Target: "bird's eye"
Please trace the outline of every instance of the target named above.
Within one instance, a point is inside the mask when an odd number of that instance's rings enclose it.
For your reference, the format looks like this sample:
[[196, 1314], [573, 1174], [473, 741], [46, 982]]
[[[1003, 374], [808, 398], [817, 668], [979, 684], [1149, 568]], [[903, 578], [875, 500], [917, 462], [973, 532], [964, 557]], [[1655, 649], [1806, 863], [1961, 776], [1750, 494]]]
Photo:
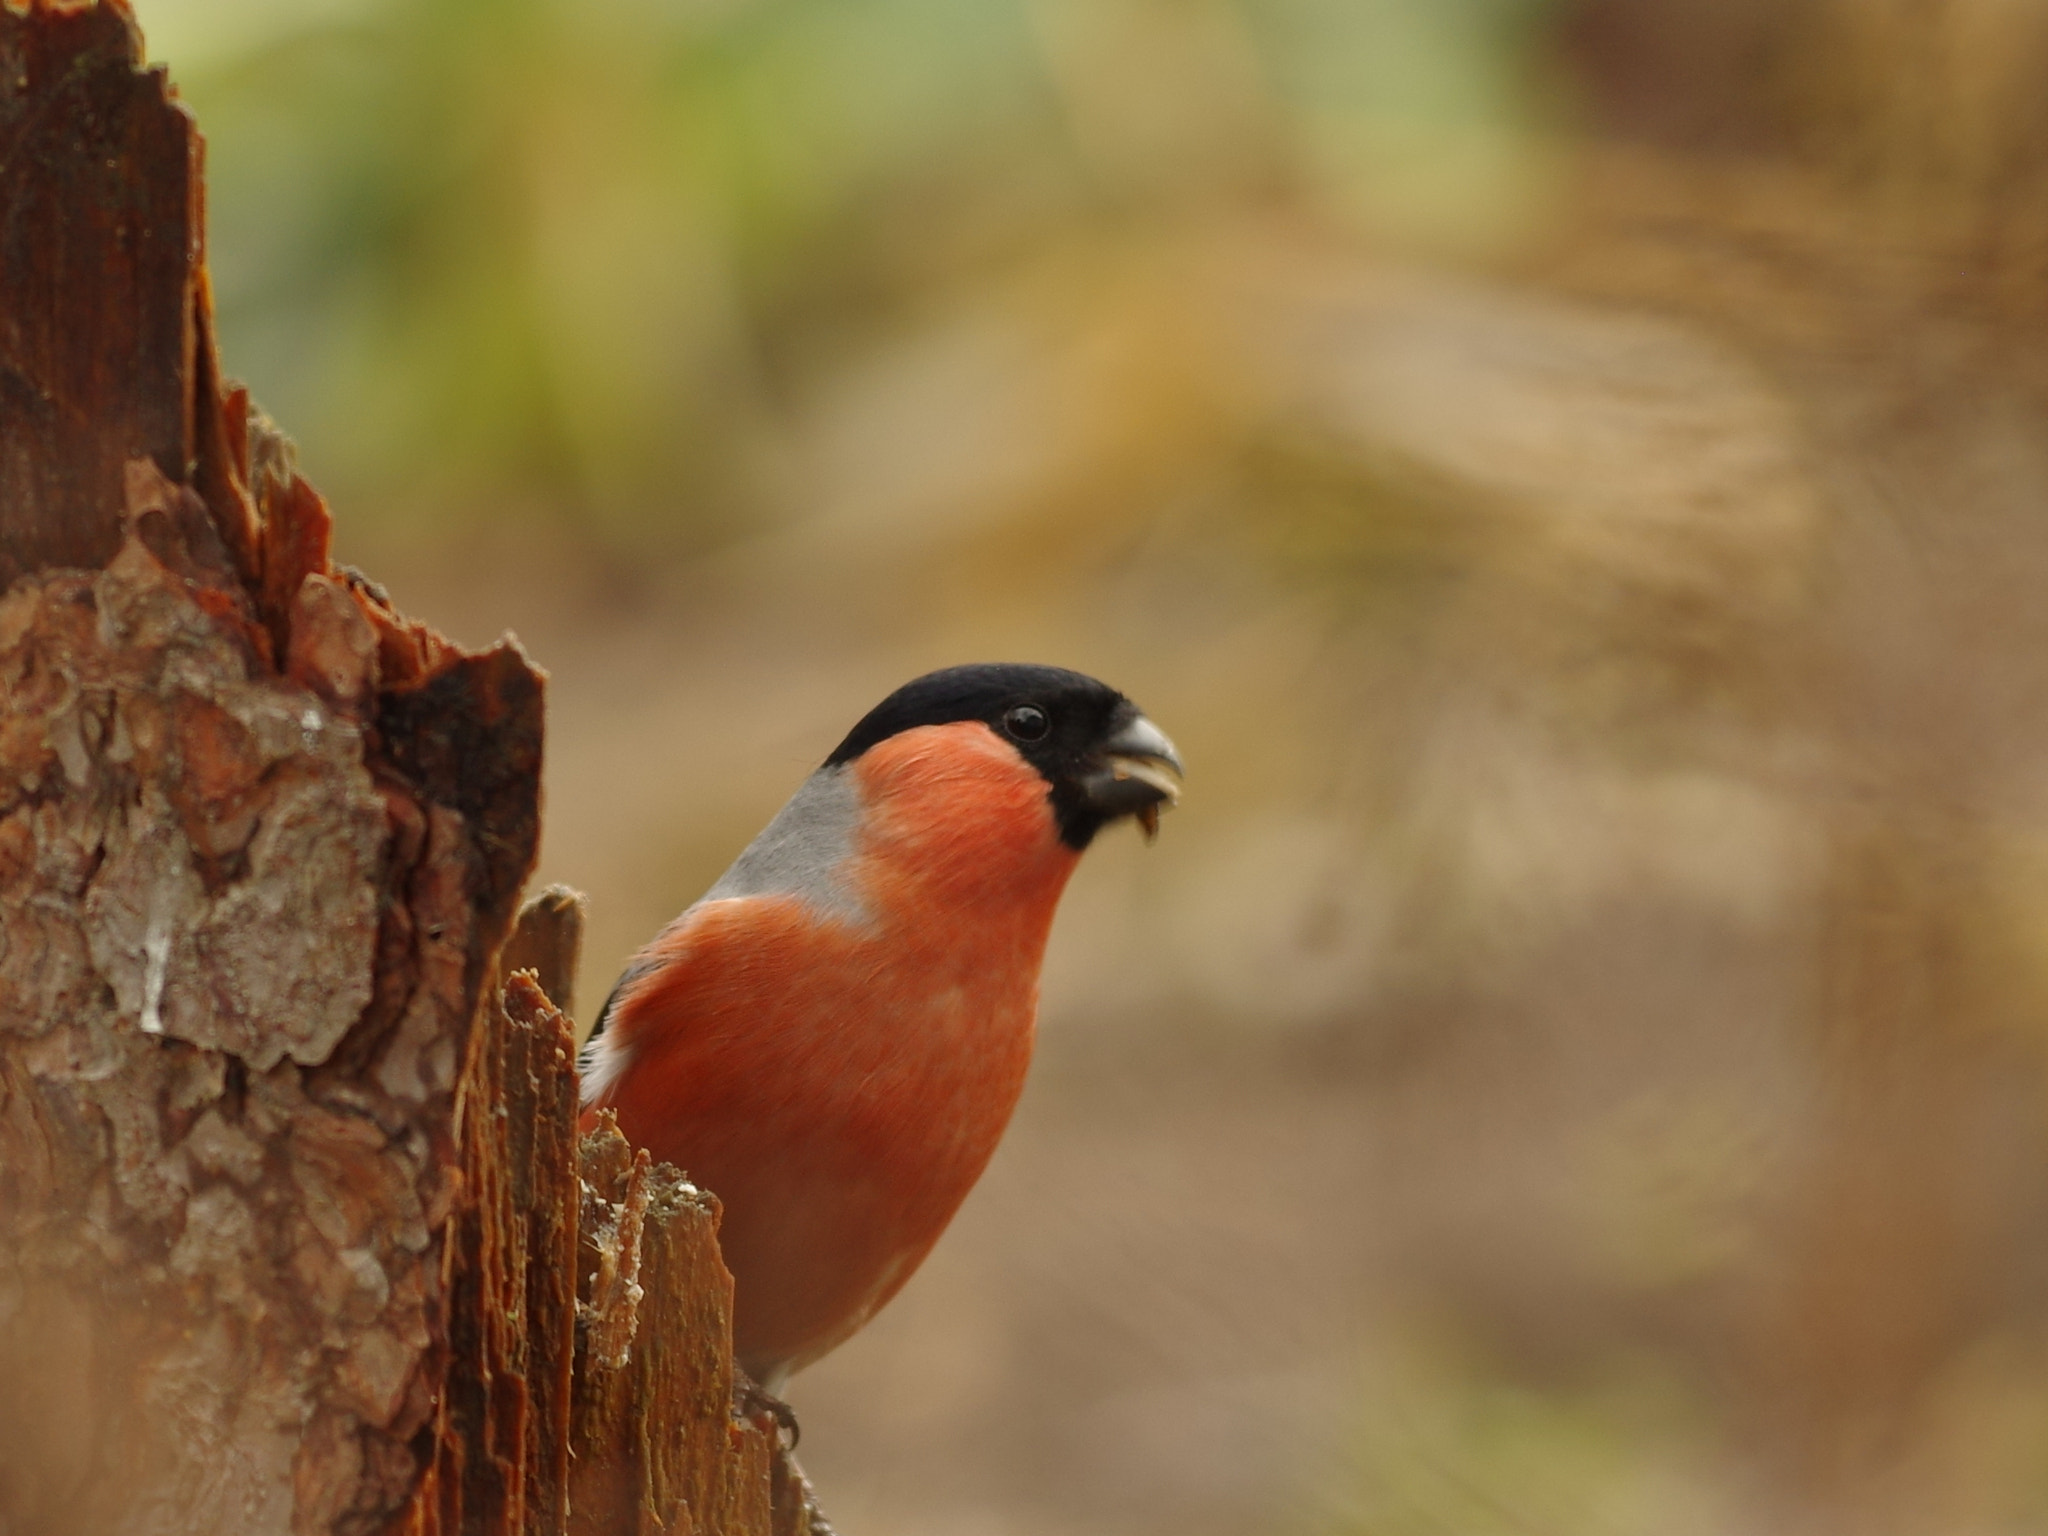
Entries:
[[1013, 707], [1004, 714], [1003, 723], [1006, 732], [1019, 741], [1033, 742], [1043, 739], [1050, 731], [1050, 719], [1046, 712], [1037, 706], [1026, 704]]

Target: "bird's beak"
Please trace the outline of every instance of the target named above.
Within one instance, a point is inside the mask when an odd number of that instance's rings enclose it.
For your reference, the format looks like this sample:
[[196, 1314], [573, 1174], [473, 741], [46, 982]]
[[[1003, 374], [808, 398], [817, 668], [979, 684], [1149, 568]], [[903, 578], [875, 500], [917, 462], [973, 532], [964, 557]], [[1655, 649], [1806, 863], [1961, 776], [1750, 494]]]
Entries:
[[1129, 814], [1139, 822], [1149, 842], [1156, 834], [1160, 810], [1178, 802], [1183, 771], [1181, 761], [1172, 741], [1146, 717], [1134, 714], [1115, 728], [1098, 746], [1091, 769], [1082, 779], [1082, 790], [1089, 804], [1108, 820]]

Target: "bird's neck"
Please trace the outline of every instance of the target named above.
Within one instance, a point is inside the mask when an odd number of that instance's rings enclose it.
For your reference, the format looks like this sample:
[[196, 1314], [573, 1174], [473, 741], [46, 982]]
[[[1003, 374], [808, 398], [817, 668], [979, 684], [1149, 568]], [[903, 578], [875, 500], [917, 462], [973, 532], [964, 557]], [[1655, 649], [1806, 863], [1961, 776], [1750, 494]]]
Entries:
[[869, 809], [855, 847], [862, 891], [879, 917], [994, 936], [1001, 931], [1031, 949], [1033, 969], [1060, 896], [1080, 853], [1060, 840], [1045, 778], [977, 721], [907, 732], [872, 749], [855, 764], [860, 791]]

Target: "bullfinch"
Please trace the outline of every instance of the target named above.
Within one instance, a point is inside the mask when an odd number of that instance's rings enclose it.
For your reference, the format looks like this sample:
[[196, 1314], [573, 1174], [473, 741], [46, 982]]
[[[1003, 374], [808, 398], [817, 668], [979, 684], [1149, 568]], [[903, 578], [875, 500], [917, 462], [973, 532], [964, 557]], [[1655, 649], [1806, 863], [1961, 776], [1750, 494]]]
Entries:
[[1181, 764], [1172, 742], [1123, 695], [1086, 675], [1042, 665], [955, 666], [908, 682], [865, 716], [712, 887], [636, 955], [612, 990], [581, 1060], [584, 1121], [610, 1108], [627, 1138], [716, 1194], [724, 1208], [719, 1242], [733, 1281], [736, 1361], [768, 1393], [855, 1333], [917, 1270], [990, 1158], [1022, 1089], [1033, 1043], [1040, 965], [1056, 903], [1082, 852], [1105, 825], [1128, 816], [1153, 834], [1160, 809], [1177, 798]]

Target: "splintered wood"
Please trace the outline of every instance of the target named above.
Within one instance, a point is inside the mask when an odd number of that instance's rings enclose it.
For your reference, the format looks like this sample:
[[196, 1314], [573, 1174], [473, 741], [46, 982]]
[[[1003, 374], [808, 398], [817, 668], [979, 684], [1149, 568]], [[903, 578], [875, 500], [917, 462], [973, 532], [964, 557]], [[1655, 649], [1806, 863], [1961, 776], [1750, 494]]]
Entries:
[[735, 1417], [730, 1334], [731, 1280], [716, 1250], [717, 1202], [674, 1169], [632, 1151], [607, 1117], [578, 1141], [572, 1027], [540, 985], [572, 985], [583, 916], [580, 900], [556, 887], [529, 904], [505, 953], [510, 971], [459, 1094], [464, 1173], [473, 1194], [456, 1216], [446, 1256], [449, 1356], [431, 1471], [402, 1528], [406, 1533], [569, 1532], [577, 1536], [830, 1535], [772, 1421]]
[[734, 1415], [735, 1370], [730, 1347], [732, 1282], [717, 1249], [718, 1204], [674, 1169], [630, 1148], [606, 1112], [580, 1142], [583, 1229], [578, 1251], [579, 1321], [573, 1404], [572, 1532], [577, 1536], [690, 1532], [770, 1532], [774, 1536], [833, 1536], [772, 1418]]
[[713, 1533], [736, 1536], [822, 1532], [771, 1424], [733, 1416], [728, 1278], [715, 1250], [716, 1204], [603, 1129], [578, 1144], [570, 1026], [542, 985], [567, 1000], [580, 908], [553, 892], [499, 973], [538, 840], [543, 680], [513, 644], [471, 654], [396, 612], [375, 585], [330, 563], [328, 511], [273, 428], [217, 375], [201, 239], [200, 141], [118, 0], [3, 0], [0, 35], [0, 1531], [12, 1536], [100, 1533]]
[[770, 1530], [772, 1428], [732, 1418], [733, 1371], [728, 1342], [731, 1284], [717, 1253], [715, 1202], [666, 1165], [651, 1165], [608, 1124], [590, 1133], [582, 1143], [584, 1238], [577, 1253], [580, 1292], [584, 1295], [574, 1406], [571, 1530], [581, 1536], [610, 1536], [616, 1532]]
[[457, 1108], [468, 1197], [453, 1222], [444, 1256], [445, 1365], [436, 1425], [434, 1460], [405, 1530], [422, 1532], [560, 1532], [566, 1525], [569, 1443], [566, 1433], [576, 1307], [575, 1272], [563, 1259], [575, 1244], [576, 1191], [571, 1029], [527, 973], [511, 977], [460, 1087]]

